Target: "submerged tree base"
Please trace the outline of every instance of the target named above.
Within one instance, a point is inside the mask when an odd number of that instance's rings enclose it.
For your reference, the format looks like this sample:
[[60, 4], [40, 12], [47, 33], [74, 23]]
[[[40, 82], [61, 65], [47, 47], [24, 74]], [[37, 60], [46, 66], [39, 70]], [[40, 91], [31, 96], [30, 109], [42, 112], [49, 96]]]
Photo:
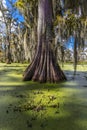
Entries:
[[10, 62], [8, 58], [6, 61], [6, 64], [11, 64], [11, 60]]
[[53, 56], [53, 51], [48, 47], [43, 48], [43, 47], [39, 49], [38, 49], [37, 53], [33, 61], [27, 68], [24, 73], [23, 81], [30, 81], [30, 80], [42, 82], [49, 82], [53, 83], [52, 82], [54, 83], [62, 81], [66, 81], [66, 78], [63, 72], [60, 68], [58, 64], [56, 62], [54, 54]]

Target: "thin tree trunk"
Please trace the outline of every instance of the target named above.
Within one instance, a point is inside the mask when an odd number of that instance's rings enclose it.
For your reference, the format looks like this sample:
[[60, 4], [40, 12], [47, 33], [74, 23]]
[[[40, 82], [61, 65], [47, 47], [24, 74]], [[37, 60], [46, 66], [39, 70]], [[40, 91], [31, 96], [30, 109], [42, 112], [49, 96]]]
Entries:
[[74, 49], [74, 78], [76, 74], [77, 64], [77, 37], [75, 36]]
[[55, 59], [55, 57], [53, 53], [52, 47], [50, 46], [52, 46], [53, 34], [53, 21], [52, 23], [53, 18], [52, 5], [52, 0], [39, 0], [38, 11], [39, 16], [38, 17], [38, 28], [37, 32], [38, 36], [38, 44], [36, 53], [34, 58], [32, 62], [27, 68], [24, 73], [24, 75], [23, 80], [25, 81], [34, 80], [32, 81], [47, 82], [57, 82], [66, 80], [66, 78], [64, 74], [61, 70]]
[[7, 45], [8, 43], [7, 48], [7, 57], [6, 62], [7, 64], [11, 64], [11, 57], [10, 46], [10, 42], [9, 35], [7, 35]]

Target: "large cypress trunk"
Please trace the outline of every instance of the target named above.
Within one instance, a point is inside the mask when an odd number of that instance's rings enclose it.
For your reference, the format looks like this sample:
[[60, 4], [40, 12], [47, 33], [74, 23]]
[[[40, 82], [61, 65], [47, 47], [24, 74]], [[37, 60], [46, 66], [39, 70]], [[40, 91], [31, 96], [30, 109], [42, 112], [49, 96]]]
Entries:
[[34, 80], [32, 81], [47, 82], [57, 82], [66, 80], [66, 78], [64, 74], [60, 68], [56, 61], [56, 59], [53, 53], [52, 47], [53, 35], [53, 21], [52, 23], [53, 18], [52, 5], [52, 0], [39, 0], [38, 11], [38, 28], [37, 32], [38, 38], [38, 44], [36, 53], [34, 58], [32, 62], [26, 69], [24, 73], [24, 75], [23, 80], [25, 81]]

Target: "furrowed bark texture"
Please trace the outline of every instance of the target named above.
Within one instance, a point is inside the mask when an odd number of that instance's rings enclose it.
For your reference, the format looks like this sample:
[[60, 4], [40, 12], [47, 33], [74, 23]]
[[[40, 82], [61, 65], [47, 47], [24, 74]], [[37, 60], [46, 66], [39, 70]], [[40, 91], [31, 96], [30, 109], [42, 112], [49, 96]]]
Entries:
[[38, 15], [38, 28], [37, 32], [38, 38], [38, 44], [36, 53], [34, 58], [32, 62], [26, 69], [24, 73], [24, 75], [23, 80], [25, 81], [34, 80], [32, 81], [47, 82], [57, 82], [66, 80], [66, 78], [64, 74], [60, 68], [56, 61], [56, 59], [53, 53], [53, 51], [51, 47], [52, 45], [53, 29], [52, 16], [53, 18], [52, 14], [53, 16], [52, 7], [52, 0], [39, 0], [38, 13], [39, 17]]

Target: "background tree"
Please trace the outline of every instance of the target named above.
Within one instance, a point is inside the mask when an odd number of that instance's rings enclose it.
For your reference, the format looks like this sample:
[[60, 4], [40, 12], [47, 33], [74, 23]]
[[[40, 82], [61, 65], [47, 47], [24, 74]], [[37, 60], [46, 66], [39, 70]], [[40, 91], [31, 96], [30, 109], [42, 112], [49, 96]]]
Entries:
[[[69, 8], [68, 6], [69, 10], [68, 8], [64, 13], [63, 17], [59, 16], [57, 16], [57, 18], [55, 22], [56, 26], [58, 26], [57, 39], [59, 38], [63, 39], [61, 41], [64, 39], [66, 42], [67, 40], [70, 36], [73, 36], [75, 40], [74, 41], [73, 48], [73, 52], [74, 68], [74, 76], [76, 72], [76, 68], [78, 59], [78, 53], [82, 48], [83, 50], [84, 46], [85, 42], [84, 42], [87, 36], [86, 37], [87, 25], [87, 19], [85, 15], [82, 15], [81, 11], [82, 12], [80, 8], [80, 12], [78, 8], [78, 11], [75, 11], [75, 6], [73, 5], [72, 7], [72, 4], [74, 4], [73, 1], [71, 5], [71, 2]], [[78, 6], [79, 8], [79, 3], [80, 2], [76, 1]]]
[[31, 0], [33, 1], [29, 0], [25, 1], [21, 0], [18, 0], [15, 5], [16, 5], [16, 6], [20, 11], [23, 15], [25, 20], [24, 23], [25, 28], [24, 31], [24, 45], [25, 55], [26, 61], [27, 59], [30, 63], [32, 61], [35, 51], [37, 41], [37, 37], [36, 33], [37, 29], [37, 1]]
[[16, 8], [13, 6], [12, 1], [10, 1], [11, 6], [12, 5], [11, 9], [9, 6], [9, 10], [6, 6], [4, 6], [2, 1], [0, 1], [0, 10], [2, 14], [3, 19], [2, 17], [4, 25], [5, 29], [6, 30], [3, 30], [7, 32], [4, 32], [4, 34], [6, 37], [5, 45], [6, 53], [6, 61], [7, 63], [11, 63], [11, 42], [10, 44], [11, 40], [11, 33], [13, 29], [13, 26], [15, 21], [13, 17], [13, 15], [15, 11]]

